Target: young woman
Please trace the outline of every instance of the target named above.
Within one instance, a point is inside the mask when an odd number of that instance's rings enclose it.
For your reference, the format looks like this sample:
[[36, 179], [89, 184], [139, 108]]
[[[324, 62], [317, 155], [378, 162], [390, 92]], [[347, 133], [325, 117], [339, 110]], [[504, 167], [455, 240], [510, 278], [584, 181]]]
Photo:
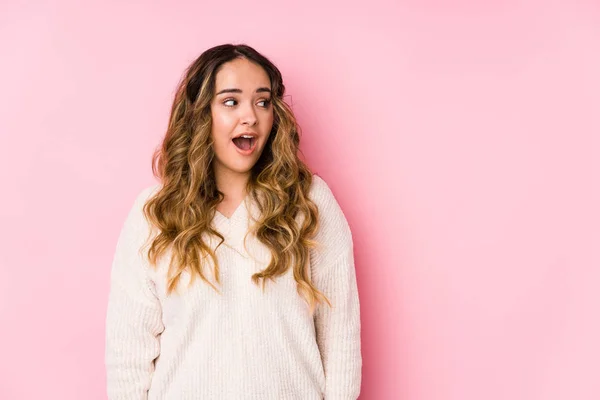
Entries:
[[106, 324], [106, 357], [108, 399], [238, 399], [269, 400], [356, 399], [360, 391], [362, 367], [359, 304], [354, 265], [352, 236], [346, 219], [325, 180], [312, 173], [298, 157], [299, 130], [291, 109], [282, 101], [285, 89], [280, 71], [269, 60], [247, 45], [225, 44], [208, 49], [188, 67], [176, 93], [164, 142], [152, 159], [153, 172], [161, 183], [144, 188], [137, 196], [121, 230], [113, 260]]

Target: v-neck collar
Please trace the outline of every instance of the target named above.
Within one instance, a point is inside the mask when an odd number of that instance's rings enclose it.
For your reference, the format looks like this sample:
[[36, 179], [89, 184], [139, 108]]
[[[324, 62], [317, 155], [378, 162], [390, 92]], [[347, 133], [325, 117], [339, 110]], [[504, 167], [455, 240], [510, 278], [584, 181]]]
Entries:
[[237, 215], [243, 207], [244, 203], [244, 201], [242, 201], [234, 211], [232, 215], [229, 217], [227, 217], [219, 211], [217, 210], [215, 210], [215, 216], [217, 216], [217, 215], [223, 219], [228, 222], [230, 222], [235, 219], [236, 219]]
[[253, 200], [249, 193], [234, 211], [230, 218], [225, 217], [223, 214], [215, 210], [213, 221], [213, 227], [223, 235], [225, 239], [224, 245], [233, 249], [246, 258], [246, 250], [244, 242], [246, 235], [252, 224], [256, 223], [260, 217], [260, 211], [256, 201]]
[[245, 219], [246, 214], [247, 210], [246, 202], [248, 201], [249, 195], [246, 196], [237, 207], [229, 218], [217, 210], [215, 210], [214, 220], [217, 227], [225, 231], [224, 234], [229, 234], [234, 226], [240, 225]]

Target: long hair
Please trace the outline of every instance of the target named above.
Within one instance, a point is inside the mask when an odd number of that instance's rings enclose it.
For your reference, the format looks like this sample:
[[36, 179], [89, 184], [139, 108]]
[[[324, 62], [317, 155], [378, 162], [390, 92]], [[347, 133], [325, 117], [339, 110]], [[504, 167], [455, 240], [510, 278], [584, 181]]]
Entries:
[[[272, 62], [248, 45], [223, 44], [204, 51], [186, 70], [178, 86], [172, 106], [167, 130], [161, 146], [156, 149], [152, 158], [153, 175], [161, 182], [161, 189], [144, 204], [144, 215], [159, 232], [148, 249], [149, 264], [156, 266], [157, 259], [170, 249], [172, 253], [167, 276], [167, 295], [176, 288], [183, 271], [187, 269], [191, 275], [191, 282], [198, 277], [218, 292], [218, 288], [207, 279], [204, 260], [212, 259], [215, 282], [219, 283], [219, 263], [209, 242], [203, 237], [207, 234], [219, 238], [218, 248], [226, 239], [211, 226], [211, 221], [224, 194], [217, 189], [213, 168], [214, 153], [211, 132], [212, 125], [210, 105], [214, 95], [216, 74], [223, 63], [239, 58], [244, 58], [261, 66], [270, 78], [274, 116], [272, 129], [262, 154], [251, 171], [247, 191], [258, 206], [261, 216], [250, 232], [271, 251], [271, 261], [265, 269], [252, 275], [253, 284], [262, 283], [263, 290], [267, 279], [273, 280], [293, 267], [293, 276], [297, 284], [297, 291], [304, 299], [313, 313], [317, 303], [325, 302], [331, 306], [329, 300], [312, 284], [307, 267], [310, 249], [319, 245], [313, 239], [318, 227], [318, 208], [308, 195], [313, 179], [311, 171], [299, 157], [299, 127], [291, 109], [283, 100], [285, 89], [280, 71]], [[301, 223], [296, 219], [301, 214]]]

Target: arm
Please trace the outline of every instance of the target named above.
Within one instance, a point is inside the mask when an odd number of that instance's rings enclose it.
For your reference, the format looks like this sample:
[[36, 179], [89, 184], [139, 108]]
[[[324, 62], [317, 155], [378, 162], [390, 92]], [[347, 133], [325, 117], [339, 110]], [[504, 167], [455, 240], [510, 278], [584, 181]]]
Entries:
[[320, 178], [316, 177], [314, 196], [320, 211], [320, 227], [317, 239], [323, 246], [311, 254], [312, 274], [315, 285], [331, 301], [332, 309], [326, 304], [320, 304], [315, 311], [315, 323], [317, 343], [321, 353], [326, 380], [325, 400], [356, 400], [360, 392], [362, 365], [360, 329], [360, 309], [355, 269], [352, 238], [349, 226], [343, 213], [328, 187]]
[[163, 329], [160, 304], [154, 293], [152, 283], [147, 274], [148, 265], [145, 256], [140, 255], [140, 249], [148, 233], [148, 225], [142, 213], [142, 207], [149, 193], [146, 188], [136, 198], [133, 206], [129, 212], [120, 233], [115, 252], [111, 271], [109, 296], [106, 319], [106, 335], [105, 362], [107, 377], [107, 392], [109, 400], [139, 400], [146, 399], [154, 368], [154, 360], [159, 354], [160, 347], [159, 336]]

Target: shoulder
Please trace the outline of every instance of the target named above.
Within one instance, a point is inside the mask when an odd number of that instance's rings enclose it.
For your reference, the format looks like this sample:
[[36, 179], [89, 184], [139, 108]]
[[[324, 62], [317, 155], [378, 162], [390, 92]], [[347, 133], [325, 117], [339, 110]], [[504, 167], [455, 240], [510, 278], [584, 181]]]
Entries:
[[156, 194], [160, 189], [161, 185], [159, 184], [154, 184], [145, 186], [135, 192], [134, 198], [129, 201], [129, 209], [124, 224], [125, 229], [131, 232], [138, 232], [141, 230], [146, 230], [149, 228], [148, 223], [144, 215], [143, 210], [144, 206], [150, 198]]
[[157, 183], [144, 187], [137, 192], [134, 202], [134, 204], [138, 204], [143, 206], [146, 202], [160, 190], [162, 184]]
[[132, 206], [130, 212], [134, 212], [139, 213], [141, 212], [144, 206], [161, 188], [161, 184], [156, 183], [151, 185], [145, 186], [140, 189], [136, 192], [135, 196], [132, 202]]
[[309, 192], [309, 197], [312, 201], [316, 203], [319, 208], [328, 206], [332, 206], [334, 202], [337, 203], [336, 199], [329, 185], [323, 178], [316, 174], [313, 174], [311, 186]]
[[337, 199], [328, 183], [319, 175], [313, 174], [312, 178], [312, 182], [309, 194], [309, 198], [314, 202], [318, 209], [318, 220], [319, 226], [317, 234], [317, 240], [321, 243], [335, 244], [335, 247], [352, 246], [352, 239], [350, 227], [346, 217]]

